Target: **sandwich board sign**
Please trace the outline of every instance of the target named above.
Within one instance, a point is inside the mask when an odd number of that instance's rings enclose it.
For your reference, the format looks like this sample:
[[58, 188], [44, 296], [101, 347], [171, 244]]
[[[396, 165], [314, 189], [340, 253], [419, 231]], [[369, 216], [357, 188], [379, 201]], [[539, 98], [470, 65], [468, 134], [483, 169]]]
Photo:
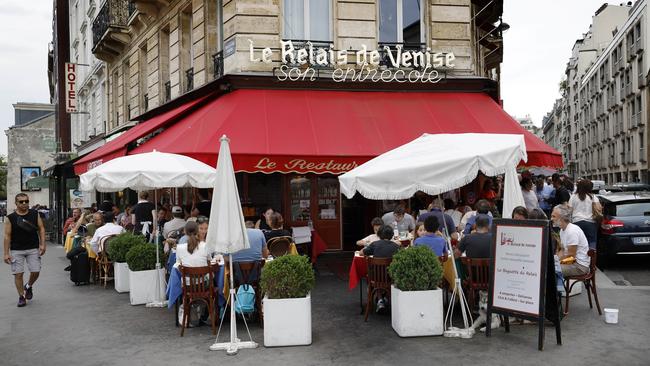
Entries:
[[[551, 311], [552, 314], [546, 314], [549, 305], [553, 305], [552, 309], [557, 310], [558, 306], [557, 290], [555, 283], [553, 253], [550, 243], [550, 223], [545, 220], [528, 220], [494, 219], [492, 228], [493, 238], [491, 249], [491, 262], [488, 298], [487, 319], [491, 319], [491, 313], [505, 315], [505, 331], [509, 332], [508, 315], [537, 322], [539, 329], [538, 348], [542, 351], [544, 338], [544, 322], [545, 316], [555, 323], [557, 342], [561, 345], [561, 337], [558, 311]], [[490, 321], [487, 321], [486, 336], [491, 336]]]

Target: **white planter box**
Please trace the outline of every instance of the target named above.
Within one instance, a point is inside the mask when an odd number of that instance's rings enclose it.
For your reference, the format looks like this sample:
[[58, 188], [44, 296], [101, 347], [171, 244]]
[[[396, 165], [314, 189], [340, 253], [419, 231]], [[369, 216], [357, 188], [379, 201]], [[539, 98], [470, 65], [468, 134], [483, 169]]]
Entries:
[[[129, 270], [130, 300], [131, 305], [147, 304], [156, 300], [156, 275], [160, 276], [161, 281], [164, 281], [164, 269], [158, 269], [160, 270], [133, 271]], [[161, 301], [165, 299], [165, 294], [163, 292], [157, 300]]]
[[308, 345], [312, 343], [311, 317], [311, 298], [309, 293], [305, 298], [279, 299], [269, 299], [265, 296], [263, 300], [264, 322], [264, 343], [265, 347], [281, 346]]
[[426, 291], [402, 291], [391, 285], [391, 319], [393, 328], [400, 337], [408, 337], [442, 335], [444, 330], [444, 319], [442, 293], [441, 289]]
[[129, 281], [129, 270], [127, 262], [122, 263], [114, 262], [114, 278], [115, 288], [118, 293], [129, 292], [130, 288]]

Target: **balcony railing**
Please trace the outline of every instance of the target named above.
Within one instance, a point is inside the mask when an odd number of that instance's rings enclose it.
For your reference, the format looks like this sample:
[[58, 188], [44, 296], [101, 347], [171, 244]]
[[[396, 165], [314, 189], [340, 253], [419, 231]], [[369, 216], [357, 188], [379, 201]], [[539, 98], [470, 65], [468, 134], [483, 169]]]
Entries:
[[94, 55], [104, 61], [108, 61], [117, 56], [130, 41], [131, 38], [128, 32], [127, 24], [129, 15], [129, 0], [107, 0], [102, 6], [92, 23], [93, 43], [93, 50]]
[[193, 83], [194, 75], [193, 67], [185, 71], [186, 79], [186, 91], [190, 91], [193, 90], [194, 86], [194, 81]]
[[172, 82], [168, 81], [164, 83], [164, 97], [165, 97], [164, 101], [166, 102], [170, 100], [171, 98], [171, 83]]
[[223, 52], [221, 51], [213, 55], [213, 73], [214, 79], [218, 79], [224, 75], [224, 67]]

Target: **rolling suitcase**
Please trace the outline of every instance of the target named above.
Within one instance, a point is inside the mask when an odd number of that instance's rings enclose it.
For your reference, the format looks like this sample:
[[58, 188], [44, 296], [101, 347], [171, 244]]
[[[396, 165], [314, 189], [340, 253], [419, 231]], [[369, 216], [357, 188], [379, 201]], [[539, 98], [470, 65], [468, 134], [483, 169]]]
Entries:
[[76, 248], [69, 253], [68, 252], [68, 257], [71, 261], [70, 280], [77, 285], [88, 284], [90, 281], [90, 264], [87, 251], [82, 247], [80, 248]]

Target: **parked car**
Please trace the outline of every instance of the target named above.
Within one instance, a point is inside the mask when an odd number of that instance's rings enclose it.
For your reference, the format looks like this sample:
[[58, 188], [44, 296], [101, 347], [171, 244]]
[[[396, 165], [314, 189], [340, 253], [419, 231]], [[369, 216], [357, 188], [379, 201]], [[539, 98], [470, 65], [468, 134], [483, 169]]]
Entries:
[[609, 260], [614, 256], [620, 254], [650, 254], [650, 192], [621, 192], [598, 196], [603, 208], [603, 219], [600, 226], [597, 247], [598, 258], [597, 262], [602, 266], [606, 266]]

